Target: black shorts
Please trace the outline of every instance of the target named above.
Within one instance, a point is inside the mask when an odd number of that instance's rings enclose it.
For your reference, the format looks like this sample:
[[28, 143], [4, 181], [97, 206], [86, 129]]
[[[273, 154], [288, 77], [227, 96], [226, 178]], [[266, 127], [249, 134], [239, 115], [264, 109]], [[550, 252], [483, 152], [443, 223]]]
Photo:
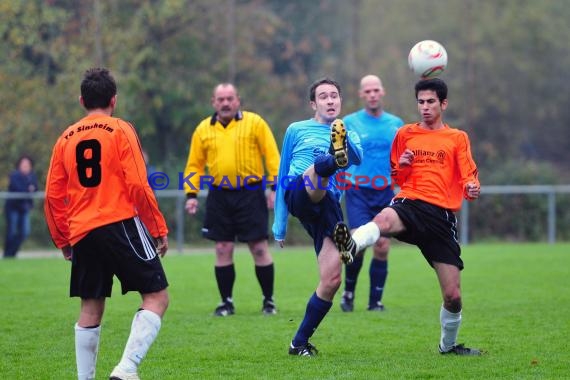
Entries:
[[89, 233], [73, 247], [70, 293], [70, 297], [93, 298], [111, 297], [113, 277], [115, 274], [121, 283], [122, 294], [132, 291], [137, 291], [143, 294], [156, 292], [167, 288], [168, 283], [153, 240], [140, 220], [136, 217], [96, 228]]
[[457, 239], [457, 220], [455, 214], [450, 210], [445, 209], [420, 200], [414, 200], [403, 198], [396, 198], [389, 207], [395, 210], [407, 229], [403, 233], [393, 236], [401, 241], [418, 246], [428, 263], [433, 267], [433, 262], [439, 262], [453, 265], [463, 270], [463, 262], [460, 257], [461, 249]]
[[204, 223], [202, 231], [204, 237], [210, 240], [217, 241], [228, 241], [253, 242], [268, 239], [268, 221], [269, 217], [265, 192], [263, 186], [253, 186], [250, 188], [245, 188], [234, 190], [229, 190], [211, 187], [206, 200], [206, 210]]

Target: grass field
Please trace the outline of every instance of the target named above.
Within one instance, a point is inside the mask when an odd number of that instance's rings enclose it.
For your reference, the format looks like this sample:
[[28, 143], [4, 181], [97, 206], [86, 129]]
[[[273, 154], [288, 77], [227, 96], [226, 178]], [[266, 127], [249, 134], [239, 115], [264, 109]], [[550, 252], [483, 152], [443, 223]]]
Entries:
[[[456, 379], [551, 379], [570, 378], [570, 358], [568, 346], [570, 335], [570, 244], [509, 244], [475, 245], [464, 247], [463, 256], [466, 268], [462, 274], [463, 322], [458, 341], [488, 351], [483, 357], [453, 357], [438, 355], [440, 292], [434, 274], [415, 247], [397, 244], [393, 246], [384, 301], [387, 311], [381, 313], [365, 312], [368, 290], [367, 263], [361, 272], [354, 313], [341, 313], [336, 297], [333, 307], [311, 340], [321, 352], [317, 358], [289, 357], [287, 347], [303, 315], [306, 303], [317, 283], [317, 268], [314, 255], [310, 249], [285, 249], [273, 252], [276, 265], [276, 297], [279, 313], [271, 318], [260, 315], [261, 298], [250, 255], [242, 252], [236, 254], [237, 281], [233, 292], [237, 315], [226, 318], [214, 318], [212, 312], [218, 301], [211, 249], [205, 249], [203, 254], [183, 255], [172, 253], [163, 260], [170, 283], [171, 303], [158, 338], [140, 368], [142, 379], [381, 379], [385, 378]], [[74, 328], [80, 301], [68, 298], [69, 264], [62, 259], [39, 258], [0, 261], [0, 379], [75, 379]], [[97, 372], [99, 379], [105, 379], [120, 358], [139, 299], [137, 294], [120, 295], [120, 288], [115, 285], [114, 296], [108, 300], [102, 331]]]

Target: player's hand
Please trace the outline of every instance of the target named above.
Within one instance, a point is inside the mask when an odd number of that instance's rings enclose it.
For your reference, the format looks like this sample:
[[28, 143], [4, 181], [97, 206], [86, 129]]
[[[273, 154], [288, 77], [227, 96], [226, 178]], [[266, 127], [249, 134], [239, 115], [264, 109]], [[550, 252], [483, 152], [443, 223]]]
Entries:
[[405, 149], [405, 150], [400, 157], [399, 162], [399, 166], [402, 167], [407, 166], [411, 166], [414, 159], [414, 155], [413, 151], [409, 149]]
[[191, 198], [187, 200], [185, 206], [185, 210], [191, 215], [193, 215], [197, 213], [198, 207], [198, 202], [197, 198]]
[[156, 252], [160, 257], [164, 257], [168, 249], [168, 240], [167, 236], [164, 236], [157, 238]]
[[66, 260], [70, 261], [72, 258], [72, 247], [70, 246], [66, 246], [62, 248], [61, 247], [62, 254], [65, 260]]
[[480, 186], [473, 182], [466, 184], [466, 188], [465, 188], [468, 199], [476, 199], [479, 197], [480, 193]]

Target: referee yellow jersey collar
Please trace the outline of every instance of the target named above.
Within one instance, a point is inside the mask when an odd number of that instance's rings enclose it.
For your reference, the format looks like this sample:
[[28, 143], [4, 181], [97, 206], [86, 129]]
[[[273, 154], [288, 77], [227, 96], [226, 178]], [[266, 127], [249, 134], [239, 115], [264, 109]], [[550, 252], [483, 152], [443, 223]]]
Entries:
[[[217, 112], [215, 112], [212, 116], [210, 120], [210, 125], [215, 125], [218, 120], [217, 117]], [[241, 110], [238, 110], [238, 111], [234, 117], [234, 120], [242, 120], [243, 118], [243, 114]]]

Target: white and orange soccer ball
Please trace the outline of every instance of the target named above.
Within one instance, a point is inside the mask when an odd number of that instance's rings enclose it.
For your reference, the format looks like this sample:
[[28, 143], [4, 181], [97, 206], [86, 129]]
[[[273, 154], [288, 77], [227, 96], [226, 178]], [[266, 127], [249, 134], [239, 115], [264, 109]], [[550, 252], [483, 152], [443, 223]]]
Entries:
[[422, 79], [434, 78], [441, 74], [446, 69], [448, 60], [446, 49], [439, 42], [432, 40], [424, 40], [415, 44], [410, 51], [408, 57], [408, 64], [411, 70]]

